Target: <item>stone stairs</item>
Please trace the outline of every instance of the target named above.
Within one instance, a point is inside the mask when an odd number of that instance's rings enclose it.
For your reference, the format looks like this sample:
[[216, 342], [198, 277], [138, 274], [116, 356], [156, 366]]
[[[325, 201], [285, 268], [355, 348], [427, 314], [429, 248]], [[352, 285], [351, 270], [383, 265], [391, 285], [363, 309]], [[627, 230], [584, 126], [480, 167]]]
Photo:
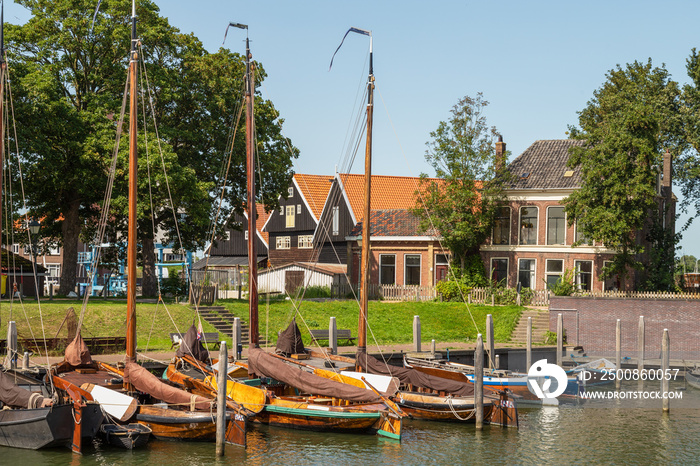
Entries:
[[511, 336], [511, 343], [526, 345], [527, 341], [527, 327], [528, 317], [532, 317], [532, 341], [533, 345], [544, 343], [546, 333], [549, 329], [549, 312], [545, 310], [526, 309], [523, 312]]
[[[213, 326], [217, 331], [230, 338], [233, 336], [233, 328], [234, 318], [236, 316], [227, 311], [224, 306], [199, 306], [199, 313], [202, 318]], [[241, 319], [241, 339], [245, 347], [249, 341], [249, 334], [250, 332], [248, 323]], [[263, 345], [267, 343], [267, 342], [259, 338], [259, 344]]]

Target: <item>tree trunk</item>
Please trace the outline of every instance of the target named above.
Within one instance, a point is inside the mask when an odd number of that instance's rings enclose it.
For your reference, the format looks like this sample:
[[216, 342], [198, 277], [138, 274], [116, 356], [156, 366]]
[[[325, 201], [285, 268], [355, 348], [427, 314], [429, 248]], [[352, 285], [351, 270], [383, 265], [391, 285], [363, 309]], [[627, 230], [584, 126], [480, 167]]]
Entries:
[[74, 200], [69, 203], [68, 209], [63, 212], [64, 219], [62, 223], [63, 262], [61, 269], [61, 281], [59, 289], [59, 294], [66, 295], [70, 292], [75, 290], [77, 278], [77, 271], [78, 265], [77, 261], [78, 255], [78, 246], [81, 223], [79, 217], [79, 213], [80, 201]]
[[157, 296], [158, 291], [156, 269], [155, 265], [156, 261], [155, 250], [153, 238], [149, 236], [142, 238], [142, 263], [143, 267], [142, 284], [142, 296]]

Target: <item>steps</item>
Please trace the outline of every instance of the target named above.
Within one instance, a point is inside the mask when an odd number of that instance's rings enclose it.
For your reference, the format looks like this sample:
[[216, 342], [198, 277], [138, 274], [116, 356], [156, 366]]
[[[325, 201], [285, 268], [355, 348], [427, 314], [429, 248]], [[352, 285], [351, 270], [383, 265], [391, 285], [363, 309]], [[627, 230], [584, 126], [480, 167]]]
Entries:
[[[202, 318], [209, 323], [219, 332], [227, 337], [232, 338], [233, 334], [233, 325], [235, 316], [229, 312], [222, 306], [199, 306], [199, 313]], [[245, 347], [249, 341], [249, 324], [241, 319], [241, 339]], [[267, 342], [259, 338], [259, 344], [263, 345], [267, 343]]]
[[544, 343], [546, 333], [549, 329], [549, 312], [545, 310], [541, 311], [530, 309], [523, 310], [523, 312], [511, 336], [511, 343], [526, 345], [527, 341], [527, 327], [528, 317], [532, 317], [532, 345]]

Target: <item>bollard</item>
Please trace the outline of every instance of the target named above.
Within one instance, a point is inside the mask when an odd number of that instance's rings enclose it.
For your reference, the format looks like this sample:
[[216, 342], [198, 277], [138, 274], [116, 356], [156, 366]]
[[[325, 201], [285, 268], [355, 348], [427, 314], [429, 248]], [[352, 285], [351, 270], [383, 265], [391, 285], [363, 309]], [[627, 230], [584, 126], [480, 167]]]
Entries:
[[484, 349], [482, 335], [478, 333], [474, 359], [475, 383], [474, 391], [475, 401], [475, 417], [476, 429], [479, 430], [483, 429], [483, 416], [484, 412], [483, 401], [483, 389], [484, 355]]
[[239, 317], [234, 317], [233, 329], [232, 338], [232, 345], [233, 361], [241, 359], [241, 349], [242, 345], [241, 330], [241, 323]]
[[525, 372], [528, 372], [532, 363], [532, 317], [528, 317], [527, 327], [526, 344], [526, 365]]
[[17, 351], [17, 330], [15, 321], [8, 322], [7, 339], [7, 354], [6, 365], [12, 369], [16, 369]]
[[495, 296], [493, 293], [491, 296], [491, 307], [495, 307]]
[[220, 343], [219, 361], [217, 382], [218, 386], [217, 399], [216, 424], [216, 456], [220, 457], [224, 455], [225, 449], [226, 417], [226, 402], [227, 380], [227, 367], [228, 359], [226, 343], [223, 339]]
[[329, 328], [329, 342], [330, 350], [332, 355], [337, 355], [337, 332], [336, 317], [330, 317]]
[[639, 316], [638, 337], [638, 344], [637, 348], [638, 352], [638, 368], [640, 375], [644, 366], [644, 360], [645, 338], [645, 325], [644, 316]]
[[414, 314], [413, 325], [413, 334], [414, 352], [421, 352], [421, 331], [420, 316]]
[[563, 342], [563, 318], [561, 313], [558, 313], [557, 320], [557, 347], [556, 364], [561, 367], [562, 367]]
[[493, 318], [492, 314], [487, 314], [486, 321], [486, 337], [487, 341], [488, 361], [488, 367], [493, 370], [495, 348], [494, 339]]
[[23, 358], [22, 369], [26, 371], [29, 370], [29, 366], [30, 358], [29, 352], [24, 352]]
[[434, 356], [436, 352], [436, 343], [434, 339], [432, 339], [431, 344], [431, 354]]
[[500, 369], [500, 355], [496, 354], [494, 359], [495, 361], [494, 365], [494, 369], [496, 370]]
[[[622, 342], [621, 335], [621, 320], [617, 318], [616, 327], [616, 366], [617, 370], [621, 370], [621, 340]], [[621, 381], [620, 377], [615, 377], [615, 382], [616, 390], [620, 390], [621, 386]]]
[[670, 341], [668, 329], [664, 329], [662, 340], [662, 348], [661, 367], [663, 376], [661, 385], [662, 395], [662, 408], [663, 412], [668, 413], [670, 409], [670, 401], [668, 397], [669, 387], [669, 380], [665, 375], [670, 373]]

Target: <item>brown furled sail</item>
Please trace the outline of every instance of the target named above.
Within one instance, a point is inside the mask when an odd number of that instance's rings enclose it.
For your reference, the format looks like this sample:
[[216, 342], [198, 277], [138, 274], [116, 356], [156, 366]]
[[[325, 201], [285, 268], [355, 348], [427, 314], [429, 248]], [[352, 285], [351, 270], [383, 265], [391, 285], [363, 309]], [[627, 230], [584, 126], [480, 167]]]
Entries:
[[357, 350], [356, 359], [359, 365], [370, 373], [377, 374], [388, 375], [396, 377], [403, 383], [412, 385], [416, 387], [430, 389], [445, 392], [457, 396], [473, 396], [474, 392], [474, 385], [470, 383], [465, 383], [433, 376], [413, 369], [402, 367], [388, 365], [382, 362], [362, 351]]
[[41, 394], [32, 392], [16, 385], [6, 373], [0, 371], [0, 401], [5, 405], [14, 408], [18, 408], [35, 409], [40, 408], [45, 398]]
[[182, 358], [186, 355], [190, 355], [200, 362], [208, 363], [210, 356], [208, 350], [205, 349], [201, 341], [197, 336], [198, 332], [193, 323], [183, 337], [175, 356]]
[[281, 360], [269, 355], [259, 348], [250, 348], [248, 361], [249, 371], [257, 375], [273, 378], [302, 391], [316, 395], [331, 397], [358, 402], [381, 402], [380, 397], [370, 390], [338, 382], [312, 374], [297, 366], [291, 366]]
[[92, 364], [91, 356], [88, 348], [81, 335], [80, 331], [78, 331], [74, 339], [67, 347], [64, 354], [64, 360], [71, 366], [75, 367]]
[[124, 377], [125, 381], [132, 384], [135, 388], [169, 404], [175, 404], [183, 406], [189, 406], [191, 410], [204, 410], [209, 411], [214, 400], [210, 400], [200, 396], [192, 394], [164, 383], [146, 369], [139, 365], [133, 362], [127, 362], [124, 371]]
[[305, 348], [302, 340], [301, 333], [294, 319], [292, 320], [287, 328], [279, 334], [276, 349], [277, 353], [288, 355], [306, 353]]

